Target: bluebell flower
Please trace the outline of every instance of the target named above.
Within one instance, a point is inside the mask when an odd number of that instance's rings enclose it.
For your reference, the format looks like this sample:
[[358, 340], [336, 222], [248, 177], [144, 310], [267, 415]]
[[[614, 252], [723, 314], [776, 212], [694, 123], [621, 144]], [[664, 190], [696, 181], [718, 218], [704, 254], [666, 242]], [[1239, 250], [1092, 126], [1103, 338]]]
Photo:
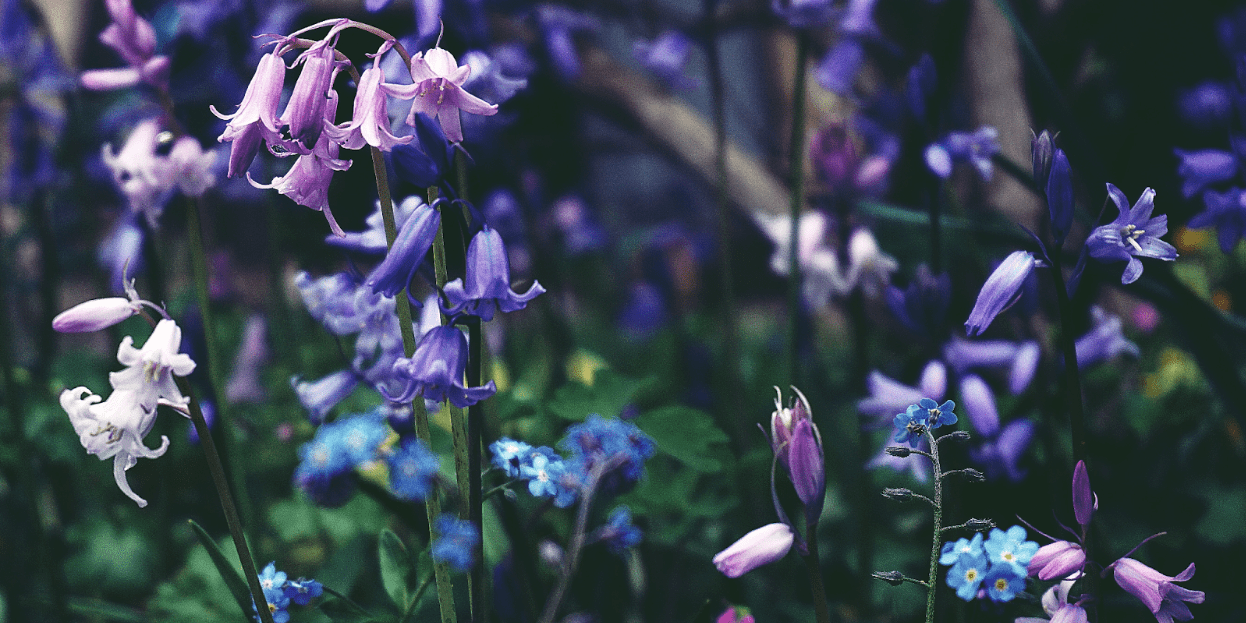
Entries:
[[1014, 395], [1020, 394], [1028, 387], [1036, 372], [1041, 355], [1041, 349], [1036, 341], [1016, 342], [997, 340], [969, 341], [958, 337], [954, 337], [943, 346], [943, 355], [957, 375], [964, 375], [973, 370], [988, 370], [1003, 369], [1008, 372], [1010, 392]]
[[1006, 258], [987, 279], [965, 324], [967, 334], [971, 336], [979, 335], [987, 329], [996, 316], [1017, 302], [1022, 291], [1022, 287], [1033, 268], [1044, 264], [1031, 253], [1024, 251], [1015, 251]]
[[852, 93], [856, 77], [864, 60], [864, 49], [861, 41], [854, 37], [844, 37], [834, 44], [820, 63], [815, 71], [815, 76], [819, 85], [831, 92], [842, 95], [848, 95]]
[[1229, 86], [1221, 82], [1207, 81], [1188, 89], [1184, 89], [1179, 92], [1177, 99], [1178, 116], [1185, 122], [1200, 128], [1208, 129], [1227, 125], [1233, 109], [1233, 100]]
[[537, 22], [542, 32], [547, 53], [558, 75], [565, 80], [572, 80], [578, 77], [582, 66], [573, 39], [573, 33], [594, 30], [599, 27], [598, 21], [592, 17], [562, 6], [546, 4], [541, 4], [536, 7]]
[[1155, 190], [1146, 188], [1136, 203], [1130, 209], [1126, 195], [1109, 182], [1106, 190], [1120, 212], [1112, 223], [1098, 227], [1087, 237], [1086, 246], [1090, 257], [1102, 262], [1117, 261], [1129, 262], [1121, 278], [1122, 285], [1132, 283], [1142, 274], [1143, 266], [1138, 257], [1151, 257], [1173, 262], [1178, 256], [1174, 247], [1159, 238], [1167, 233], [1167, 216], [1163, 215], [1152, 218]]
[[1019, 572], [1010, 565], [993, 564], [984, 578], [983, 584], [986, 589], [988, 598], [995, 602], [1006, 602], [1010, 601], [1025, 588], [1025, 571]]
[[492, 320], [495, 310], [510, 312], [525, 308], [527, 303], [546, 291], [536, 280], [523, 295], [511, 290], [509, 261], [501, 235], [486, 225], [472, 239], [466, 255], [466, 279], [456, 279], [445, 284], [443, 289], [446, 302], [441, 306], [447, 315], [469, 314], [487, 321]]
[[323, 423], [328, 413], [339, 403], [351, 394], [358, 385], [358, 375], [351, 370], [341, 370], [313, 382], [302, 381], [301, 377], [297, 376], [291, 378], [291, 384], [301, 405], [308, 410], [309, 420], [315, 424]]
[[671, 89], [685, 89], [693, 87], [696, 83], [685, 74], [685, 67], [690, 57], [694, 43], [684, 34], [676, 30], [666, 30], [651, 42], [647, 41], [636, 41], [633, 45], [633, 54], [640, 64], [655, 75]]
[[399, 358], [393, 365], [394, 379], [403, 386], [399, 393], [393, 395], [383, 388], [381, 393], [391, 402], [408, 402], [417, 395], [422, 395], [425, 399], [439, 401], [448, 400], [457, 407], [464, 408], [493, 395], [497, 391], [493, 380], [482, 386], [472, 387], [465, 386], [463, 380], [467, 362], [467, 341], [461, 330], [452, 326], [438, 326], [429, 330], [420, 341], [412, 358]]
[[926, 118], [926, 103], [934, 93], [937, 87], [937, 69], [932, 58], [928, 53], [924, 53], [917, 63], [911, 68], [906, 78], [905, 91], [905, 100], [912, 116], [920, 122], [924, 122]]
[[1192, 579], [1196, 570], [1195, 564], [1191, 563], [1184, 571], [1175, 576], [1168, 576], [1134, 559], [1126, 557], [1117, 560], [1107, 567], [1112, 570], [1114, 578], [1120, 587], [1141, 601], [1161, 623], [1169, 623], [1174, 620], [1187, 621], [1193, 617], [1186, 603], [1204, 603], [1206, 593], [1188, 589], [1176, 584]]
[[610, 551], [616, 554], [621, 554], [625, 551], [639, 544], [643, 538], [640, 529], [633, 525], [630, 509], [626, 506], [620, 506], [613, 510], [606, 525], [601, 528], [598, 533], [600, 539], [605, 542]]
[[[918, 387], [911, 387], [884, 375], [876, 370], [871, 372], [867, 378], [867, 384], [870, 393], [869, 397], [858, 401], [857, 408], [864, 415], [871, 416], [878, 420], [885, 418], [889, 422], [896, 412], [918, 402], [924, 397], [933, 396], [940, 398], [945, 395], [947, 383], [947, 370], [943, 363], [937, 360], [931, 360], [924, 368]], [[880, 420], [879, 425], [886, 424]]]
[[529, 444], [503, 437], [489, 446], [492, 457], [491, 465], [502, 470], [511, 478], [520, 478], [520, 467], [527, 460], [532, 448]]
[[399, 499], [414, 501], [423, 501], [432, 490], [439, 468], [439, 457], [428, 448], [422, 440], [415, 438], [409, 438], [403, 442], [399, 450], [387, 458], [390, 486]]
[[972, 539], [961, 538], [954, 542], [946, 542], [941, 549], [939, 564], [947, 566], [956, 564], [964, 557], [968, 557], [972, 560], [984, 556], [982, 533], [974, 533]]
[[989, 537], [982, 546], [990, 559], [993, 569], [1002, 566], [1009, 567], [1017, 577], [1025, 578], [1029, 562], [1039, 548], [1037, 543], [1026, 540], [1027, 534], [1024, 528], [1020, 526], [1012, 526], [1006, 532], [995, 527], [990, 532]]
[[1123, 353], [1136, 357], [1140, 355], [1139, 347], [1123, 335], [1121, 317], [1109, 313], [1096, 305], [1091, 307], [1093, 326], [1090, 331], [1076, 340], [1075, 345], [1078, 368], [1085, 368], [1099, 362], [1111, 359]]
[[1238, 167], [1237, 158], [1232, 152], [1212, 149], [1193, 151], [1174, 149], [1174, 154], [1181, 159], [1177, 172], [1183, 181], [1182, 194], [1187, 199], [1194, 196], [1208, 186], [1231, 179], [1237, 174]]
[[289, 580], [285, 587], [285, 596], [295, 603], [304, 606], [309, 604], [311, 600], [316, 598], [323, 594], [323, 587], [321, 583], [313, 579], [300, 578], [297, 580]]
[[469, 521], [461, 521], [449, 514], [443, 514], [436, 519], [436, 529], [439, 535], [432, 545], [430, 551], [433, 561], [446, 563], [453, 569], [459, 571], [466, 571], [474, 565], [474, 551], [481, 539], [480, 533], [476, 526]]
[[435, 207], [421, 203], [403, 225], [385, 258], [366, 279], [365, 284], [375, 293], [393, 297], [399, 292], [407, 288], [432, 246], [441, 220], [441, 214]]
[[951, 288], [950, 278], [946, 272], [935, 276], [925, 264], [921, 264], [907, 287], [903, 291], [895, 286], [888, 286], [886, 294], [888, 307], [894, 316], [908, 329], [918, 335], [930, 337], [938, 336], [945, 330], [943, 325], [950, 300]]
[[960, 557], [947, 573], [946, 580], [948, 586], [956, 590], [958, 597], [965, 601], [969, 601], [975, 598], [988, 570], [988, 559], [983, 555], [965, 555]]
[[1224, 253], [1230, 253], [1246, 232], [1246, 192], [1237, 186], [1223, 192], [1208, 190], [1203, 195], [1205, 210], [1191, 218], [1187, 225], [1190, 229], [1200, 229], [1215, 226], [1217, 230], [1217, 236], [1220, 247]]
[[1067, 157], [1062, 149], [1056, 148], [1053, 155], [1049, 175], [1045, 185], [1045, 194], [1049, 209], [1049, 213], [1052, 232], [1057, 247], [1062, 246], [1071, 224], [1074, 210], [1074, 194], [1071, 176], [1071, 170]]
[[979, 447], [970, 449], [970, 456], [974, 463], [982, 467], [988, 480], [995, 480], [1005, 478], [1012, 482], [1019, 482], [1027, 474], [1019, 465], [1021, 458], [1031, 443], [1035, 428], [1034, 422], [1028, 419], [1022, 418], [1010, 422], [1002, 428], [996, 438], [984, 441]]
[[[343, 236], [329, 235], [325, 237], [325, 243], [329, 245], [371, 255], [384, 255], [388, 248], [379, 199], [375, 204], [375, 209], [365, 220], [365, 229], [360, 232], [345, 232]], [[396, 228], [400, 230], [409, 217], [425, 202], [419, 195], [411, 195], [393, 204], [393, 208]]]
[[[478, 50], [468, 51], [464, 56], [464, 64], [472, 66], [472, 74], [463, 85], [483, 99], [499, 105], [511, 99], [520, 91], [527, 87], [528, 81], [526, 76], [530, 71], [523, 71], [526, 67], [521, 66], [497, 58], [499, 49], [495, 48], [488, 53]], [[514, 55], [514, 48], [504, 48], [499, 53], [504, 55]], [[519, 76], [510, 72], [512, 68], [520, 69]]]
[[971, 133], [959, 132], [949, 133], [944, 139], [927, 147], [924, 155], [927, 166], [936, 175], [945, 179], [951, 176], [954, 163], [970, 161], [984, 181], [990, 181], [993, 166], [990, 158], [1001, 150], [997, 140], [998, 132], [994, 127], [984, 126]]
[[970, 374], [962, 377], [960, 381], [960, 393], [967, 417], [974, 430], [980, 435], [986, 438], [992, 438], [999, 432], [1000, 422], [993, 392], [983, 379], [976, 375]]

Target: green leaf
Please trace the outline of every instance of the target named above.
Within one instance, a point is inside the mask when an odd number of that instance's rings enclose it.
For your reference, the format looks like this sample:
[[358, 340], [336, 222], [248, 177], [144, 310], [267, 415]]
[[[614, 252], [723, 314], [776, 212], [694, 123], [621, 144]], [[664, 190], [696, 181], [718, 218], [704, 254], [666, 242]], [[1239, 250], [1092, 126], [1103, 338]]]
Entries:
[[415, 573], [413, 561], [407, 549], [398, 536], [392, 530], [386, 529], [380, 532], [378, 539], [378, 555], [380, 571], [383, 587], [396, 607], [400, 612], [406, 609], [409, 598], [409, 592]]
[[188, 520], [197, 537], [211, 558], [219, 574], [226, 584], [235, 600], [243, 613], [245, 620], [250, 621], [253, 613], [252, 604], [253, 599], [242, 574], [230, 564], [229, 560], [203, 528], [193, 520]]
[[376, 617], [351, 600], [343, 598], [325, 599], [318, 607], [320, 611], [330, 618], [335, 623], [372, 623], [378, 621]]
[[710, 415], [697, 409], [681, 406], [669, 406], [645, 412], [633, 422], [656, 442], [658, 449], [672, 456], [692, 469], [706, 473], [716, 473], [722, 470], [723, 465], [720, 459], [725, 455], [725, 449], [719, 445], [728, 442], [727, 435], [719, 429]]
[[592, 386], [573, 381], [562, 386], [555, 393], [554, 399], [548, 405], [549, 410], [559, 417], [574, 421], [583, 421], [590, 414], [594, 413], [608, 417], [616, 417], [641, 394], [655, 385], [655, 379], [631, 379], [605, 369], [595, 372]]
[[1207, 510], [1196, 526], [1197, 532], [1209, 541], [1217, 545], [1225, 546], [1246, 539], [1246, 524], [1241, 521], [1242, 516], [1246, 516], [1246, 490], [1225, 488], [1213, 486], [1200, 493], [1208, 502]]

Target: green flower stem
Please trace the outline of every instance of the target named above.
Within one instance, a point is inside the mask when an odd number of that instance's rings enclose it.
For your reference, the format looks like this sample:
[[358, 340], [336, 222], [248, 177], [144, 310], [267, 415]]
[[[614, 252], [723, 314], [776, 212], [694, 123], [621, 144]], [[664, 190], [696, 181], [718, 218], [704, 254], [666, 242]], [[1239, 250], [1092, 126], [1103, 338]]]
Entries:
[[926, 427], [924, 434], [929, 445], [934, 485], [934, 500], [932, 506], [933, 528], [932, 544], [927, 585], [926, 623], [934, 623], [937, 586], [938, 563], [941, 551], [942, 525], [942, 471], [938, 451], [938, 445], [930, 429]]
[[[377, 147], [371, 147], [371, 153], [387, 244], [391, 249], [397, 236], [397, 228], [383, 155]], [[434, 572], [442, 623], [457, 623], [454, 603], [453, 584], [448, 565], [444, 563], [434, 563]], [[406, 358], [414, 354], [416, 345], [410, 305], [406, 292], [402, 291], [395, 296], [396, 307]], [[411, 403], [417, 437], [426, 443], [430, 443], [431, 435], [428, 416], [421, 397], [417, 397]], [[441, 513], [440, 500], [435, 490], [425, 501], [431, 539], [436, 520]]]
[[[483, 545], [483, 488], [481, 467], [482, 457], [482, 442], [484, 422], [483, 406], [478, 402], [468, 407], [467, 427], [469, 470], [469, 483], [468, 496], [471, 521], [482, 530], [482, 538], [476, 543], [474, 559], [481, 562], [470, 569], [470, 592], [473, 620], [480, 622], [489, 620], [486, 613], [485, 571]], [[473, 387], [478, 386], [482, 383], [483, 351], [483, 341], [481, 319], [470, 315], [467, 320], [469, 335], [469, 355], [467, 373], [467, 385]]]
[[813, 597], [817, 623], [830, 623], [829, 609], [825, 592], [824, 583], [820, 568], [820, 560], [816, 527], [816, 523], [810, 523], [806, 530], [806, 540], [807, 554], [802, 557], [805, 563]]
[[1087, 459], [1085, 418], [1082, 397], [1080, 375], [1077, 363], [1075, 341], [1070, 330], [1071, 306], [1063, 276], [1060, 249], [1048, 254], [1052, 264], [1050, 271], [1053, 277], [1056, 292], [1059, 327], [1057, 338], [1065, 362], [1061, 383], [1069, 418], [1072, 440], [1072, 451], [1074, 463]]
[[263, 604], [267, 604], [259, 581], [255, 563], [247, 545], [243, 530], [243, 525], [232, 496], [222, 463], [210, 430], [207, 425], [200, 406], [185, 377], [174, 377], [180, 391], [189, 399], [189, 409], [192, 422], [197, 432], [208, 463], [209, 471], [221, 505], [237, 553], [241, 562], [257, 610], [262, 623], [273, 623], [272, 613]]
[[201, 206], [199, 198], [186, 197], [187, 232], [193, 280], [200, 309], [207, 354], [207, 367], [212, 396], [216, 409], [217, 430], [221, 433], [221, 451], [224, 461], [229, 462], [231, 468], [228, 472], [233, 489], [236, 495], [240, 514], [246, 525], [251, 525], [253, 517], [245, 486], [245, 471], [241, 463], [241, 455], [236, 452], [237, 441], [229, 410], [222, 392], [223, 384], [220, 369], [220, 355], [209, 295], [209, 280], [201, 219]]
[[788, 378], [795, 385], [801, 384], [798, 377], [799, 363], [799, 319], [801, 312], [801, 295], [802, 283], [799, 260], [799, 223], [805, 200], [804, 193], [804, 162], [806, 122], [805, 107], [808, 57], [810, 52], [810, 40], [806, 33], [797, 31], [798, 42], [793, 94], [790, 144], [789, 149], [789, 171], [791, 191], [790, 215], [788, 308], [789, 313]]

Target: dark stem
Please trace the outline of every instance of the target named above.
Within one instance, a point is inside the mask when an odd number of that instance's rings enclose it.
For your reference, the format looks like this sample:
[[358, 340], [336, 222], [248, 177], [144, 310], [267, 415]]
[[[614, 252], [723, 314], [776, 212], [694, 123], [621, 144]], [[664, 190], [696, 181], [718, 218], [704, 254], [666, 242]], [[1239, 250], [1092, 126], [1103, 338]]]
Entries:
[[802, 557], [806, 567], [814, 602], [817, 623], [830, 623], [829, 609], [825, 592], [824, 583], [820, 568], [820, 560], [817, 535], [816, 523], [807, 524], [806, 539], [807, 555]]
[[1072, 451], [1074, 463], [1087, 459], [1086, 442], [1086, 431], [1080, 377], [1077, 361], [1075, 343], [1071, 330], [1071, 306], [1063, 277], [1061, 257], [1058, 249], [1049, 254], [1052, 265], [1051, 270], [1056, 291], [1059, 326], [1057, 335], [1064, 362], [1061, 380], [1062, 391], [1064, 395], [1072, 439]]
[[799, 261], [799, 223], [804, 204], [804, 153], [806, 122], [805, 108], [807, 67], [811, 44], [808, 35], [802, 31], [797, 31], [797, 54], [793, 94], [791, 128], [789, 151], [789, 180], [791, 188], [789, 252], [789, 271], [788, 308], [789, 314], [788, 377], [793, 385], [800, 385], [799, 368], [800, 320], [802, 305], [802, 282]]

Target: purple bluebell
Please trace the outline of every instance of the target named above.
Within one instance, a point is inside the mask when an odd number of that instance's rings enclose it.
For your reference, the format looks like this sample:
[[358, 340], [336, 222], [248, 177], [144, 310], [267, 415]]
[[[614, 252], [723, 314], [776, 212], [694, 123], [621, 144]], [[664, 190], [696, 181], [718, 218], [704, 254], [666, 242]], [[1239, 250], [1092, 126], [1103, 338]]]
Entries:
[[280, 103], [286, 68], [280, 56], [274, 51], [263, 56], [236, 112], [228, 115], [221, 114], [212, 106], [208, 107], [216, 116], [229, 122], [224, 132], [218, 137], [218, 141], [232, 143], [227, 177], [242, 176], [250, 166], [262, 143], [274, 144], [280, 142], [280, 131], [283, 124], [279, 119], [277, 109]]
[[1080, 544], [1067, 541], [1056, 541], [1041, 547], [1034, 553], [1027, 566], [1028, 575], [1033, 576], [1045, 581], [1067, 577], [1071, 574], [1082, 570], [1085, 564], [1086, 556]]
[[807, 517], [814, 523], [822, 511], [825, 494], [825, 482], [823, 446], [819, 431], [811, 419], [811, 410], [805, 395], [793, 386], [796, 396], [791, 407], [783, 407], [781, 391], [776, 387], [775, 409], [772, 413], [770, 425], [771, 435], [771, 445], [779, 464], [786, 470], [799, 498], [805, 506]]
[[439, 460], [437, 455], [427, 447], [423, 441], [417, 438], [409, 438], [404, 440], [400, 448], [387, 457], [390, 487], [399, 499], [411, 501], [424, 501], [432, 490], [439, 468]]
[[542, 32], [546, 50], [555, 69], [563, 80], [572, 80], [579, 76], [581, 65], [572, 35], [578, 32], [589, 31], [599, 28], [598, 20], [563, 6], [547, 4], [541, 4], [536, 7], [537, 22]]
[[489, 103], [466, 91], [463, 87], [472, 71], [471, 65], [460, 65], [451, 53], [437, 46], [412, 57], [410, 72], [414, 84], [409, 88], [398, 85], [387, 85], [387, 92], [406, 99], [414, 97], [407, 121], [408, 125], [415, 125], [415, 116], [422, 113], [437, 119], [447, 139], [455, 144], [464, 140], [461, 127], [460, 111], [476, 115], [491, 116], [498, 112], [498, 105]]
[[636, 41], [633, 45], [633, 55], [642, 66], [655, 75], [668, 87], [674, 89], [685, 89], [693, 87], [696, 83], [686, 75], [685, 70], [693, 48], [693, 42], [684, 34], [676, 30], [665, 30], [652, 41]]
[[[472, 67], [472, 73], [463, 86], [487, 101], [500, 105], [511, 99], [520, 91], [526, 88], [528, 83], [527, 76], [528, 72], [520, 71], [517, 76], [510, 71], [514, 66], [495, 57], [500, 53], [495, 47], [490, 53], [474, 49], [464, 54], [463, 63]], [[513, 50], [509, 48], [500, 51], [501, 54], [512, 54]]]
[[1024, 391], [1032, 380], [1041, 356], [1041, 350], [1037, 342], [1031, 341], [1017, 343], [1004, 340], [990, 340], [972, 341], [953, 336], [943, 347], [943, 356], [957, 375], [963, 375], [972, 370], [983, 370], [1004, 369], [1009, 371], [1009, 386], [1012, 394], [1017, 395]]
[[1191, 218], [1187, 225], [1190, 229], [1200, 229], [1215, 226], [1217, 230], [1217, 237], [1221, 250], [1229, 254], [1246, 232], [1246, 191], [1236, 186], [1223, 192], [1208, 190], [1203, 195], [1205, 210]]
[[1181, 160], [1176, 173], [1182, 178], [1182, 195], [1188, 199], [1199, 193], [1208, 186], [1231, 179], [1237, 174], [1238, 168], [1237, 157], [1232, 153], [1227, 151], [1211, 149], [1192, 151], [1174, 149], [1174, 154]]
[[982, 467], [989, 481], [1005, 478], [1012, 482], [1018, 482], [1024, 478], [1027, 472], [1020, 467], [1020, 460], [1029, 446], [1034, 434], [1035, 424], [1029, 419], [1022, 418], [1011, 421], [1000, 430], [996, 438], [984, 441], [979, 447], [970, 449], [970, 456], [974, 463]]
[[520, 468], [528, 460], [528, 456], [532, 451], [532, 446], [526, 443], [502, 437], [488, 447], [492, 455], [491, 463], [494, 467], [503, 470], [509, 478], [519, 478], [521, 475]]
[[1144, 564], [1131, 558], [1121, 558], [1107, 567], [1112, 571], [1116, 581], [1120, 587], [1138, 599], [1147, 607], [1160, 623], [1171, 623], [1174, 619], [1184, 621], [1194, 618], [1186, 603], [1204, 603], [1205, 592], [1190, 590], [1176, 584], [1193, 578], [1195, 571], [1195, 564], [1191, 563], [1185, 570], [1176, 576], [1167, 576]]
[[399, 231], [393, 245], [382, 262], [368, 276], [365, 283], [372, 291], [392, 298], [408, 287], [432, 246], [441, 220], [441, 213], [436, 207], [426, 204], [420, 204]]
[[52, 328], [61, 333], [71, 333], [94, 332], [117, 324], [141, 312], [141, 304], [126, 297], [108, 297], [89, 300], [74, 306], [56, 315], [52, 321]]
[[926, 122], [927, 101], [933, 96], [937, 86], [937, 70], [932, 57], [928, 53], [924, 53], [917, 63], [908, 72], [905, 87], [905, 101], [912, 116], [920, 122]]
[[637, 281], [628, 288], [627, 300], [617, 316], [619, 329], [631, 340], [642, 341], [649, 339], [667, 322], [667, 304], [660, 288], [647, 281]]
[[232, 369], [225, 385], [225, 396], [228, 401], [235, 404], [263, 402], [268, 395], [260, 380], [261, 367], [268, 361], [271, 354], [267, 344], [267, 325], [263, 314], [256, 313], [248, 317], [244, 325], [242, 339], [234, 359]]
[[131, 274], [141, 273], [145, 266], [142, 250], [144, 234], [133, 213], [127, 213], [119, 218], [111, 230], [99, 243], [96, 255], [97, 262], [107, 270], [110, 276], [110, 290], [115, 293], [122, 293], [125, 289], [127, 270]]
[[884, 419], [889, 424], [896, 413], [919, 401], [924, 397], [934, 396], [937, 400], [945, 395], [947, 384], [947, 373], [946, 366], [938, 360], [931, 360], [924, 368], [918, 387], [911, 387], [884, 375], [876, 370], [870, 373], [867, 380], [870, 396], [858, 401], [857, 408], [862, 414], [880, 421]]
[[438, 402], [448, 400], [457, 407], [465, 408], [491, 396], [497, 391], [493, 380], [482, 386], [468, 387], [464, 385], [463, 378], [467, 362], [467, 341], [461, 330], [452, 326], [439, 326], [428, 331], [420, 341], [412, 358], [399, 358], [393, 365], [394, 379], [401, 384], [402, 390], [396, 394], [381, 390], [386, 399], [395, 402], [408, 402], [418, 395]]
[[1146, 188], [1135, 204], [1130, 209], [1126, 195], [1109, 182], [1106, 190], [1119, 211], [1119, 215], [1112, 223], [1098, 227], [1092, 231], [1085, 244], [1090, 257], [1103, 262], [1128, 261], [1121, 279], [1121, 284], [1130, 284], [1139, 278], [1143, 271], [1143, 264], [1137, 257], [1147, 257], [1170, 261], [1176, 260], [1178, 254], [1172, 245], [1160, 239], [1168, 231], [1166, 214], [1151, 218], [1154, 205], [1155, 190]]
[[445, 298], [442, 308], [447, 315], [469, 314], [487, 321], [491, 320], [496, 310], [509, 313], [526, 307], [527, 302], [546, 291], [536, 280], [523, 295], [511, 290], [509, 262], [501, 235], [486, 225], [473, 238], [468, 248], [466, 260], [466, 279], [456, 279], [445, 284], [443, 290]]
[[[393, 84], [385, 82], [381, 59], [395, 42], [391, 40], [383, 42], [375, 54], [373, 64], [365, 70], [359, 79], [351, 120], [344, 125], [331, 128], [334, 140], [347, 149], [361, 149], [365, 144], [385, 152], [391, 151], [395, 146], [410, 143], [413, 139], [409, 136], [399, 136], [392, 133], [388, 107], [388, 97], [392, 96], [407, 100], [415, 98], [420, 101], [431, 87], [417, 80], [416, 84]], [[453, 85], [451, 89], [443, 94], [447, 100], [457, 102]], [[427, 65], [421, 57], [419, 66], [423, 67]], [[453, 113], [457, 124], [457, 107]], [[413, 57], [413, 68], [417, 65]]]
[[1208, 129], [1225, 126], [1229, 121], [1233, 108], [1231, 89], [1224, 83], [1213, 81], [1207, 81], [1190, 88], [1181, 90], [1178, 94], [1177, 101], [1178, 116], [1186, 123], [1200, 128]]
[[987, 329], [996, 316], [1015, 303], [1020, 296], [1022, 287], [1033, 268], [1044, 264], [1031, 253], [1024, 251], [1015, 251], [1006, 258], [987, 279], [980, 292], [974, 307], [965, 324], [967, 334], [971, 336], [979, 335]]
[[1076, 520], [1083, 530], [1088, 526], [1097, 507], [1097, 497], [1091, 488], [1087, 468], [1083, 460], [1079, 460], [1075, 467], [1072, 485], [1072, 501]]
[[1072, 221], [1074, 206], [1074, 195], [1069, 162], [1063, 150], [1056, 148], [1052, 157], [1050, 172], [1045, 187], [1045, 194], [1048, 205], [1052, 232], [1057, 247], [1062, 246]]
[[598, 538], [605, 543], [612, 553], [621, 554], [639, 544], [643, 537], [642, 532], [632, 522], [631, 510], [626, 506], [619, 506], [612, 511], [606, 524], [599, 529], [597, 533]]
[[935, 276], [925, 264], [921, 264], [907, 287], [903, 291], [893, 285], [887, 288], [886, 298], [888, 306], [893, 315], [908, 329], [918, 335], [930, 337], [938, 336], [945, 330], [943, 325], [950, 300], [951, 288], [950, 278], [945, 272]]
[[302, 63], [303, 69], [296, 81], [289, 100], [280, 119], [287, 125], [290, 136], [308, 150], [315, 146], [324, 129], [326, 105], [328, 101], [328, 91], [332, 89], [332, 81], [335, 74], [335, 47], [339, 28], [334, 27], [324, 39], [316, 42], [299, 55], [294, 64]]
[[1093, 328], [1086, 334], [1078, 338], [1075, 343], [1078, 367], [1085, 368], [1101, 361], [1112, 359], [1122, 354], [1128, 354], [1135, 357], [1139, 356], [1141, 351], [1137, 345], [1125, 337], [1122, 331], [1122, 321], [1117, 315], [1110, 314], [1098, 306], [1091, 306]]
[[93, 90], [109, 90], [133, 86], [143, 82], [161, 90], [167, 90], [170, 64], [168, 57], [155, 54], [157, 41], [155, 31], [151, 23], [137, 15], [130, 0], [107, 0], [105, 4], [112, 21], [99, 35], [99, 40], [115, 50], [129, 66], [123, 68], [101, 69], [82, 72], [81, 81], [84, 87]]
[[977, 375], [969, 374], [960, 379], [960, 394], [968, 420], [976, 432], [983, 437], [992, 438], [999, 432], [1000, 422], [993, 392], [987, 384]]
[[820, 63], [814, 73], [819, 85], [832, 92], [841, 95], [849, 95], [853, 93], [853, 88], [857, 75], [864, 60], [864, 49], [861, 41], [854, 37], [844, 37], [833, 46]]
[[997, 140], [998, 132], [994, 127], [984, 126], [971, 133], [959, 132], [949, 133], [945, 138], [927, 147], [924, 157], [928, 168], [938, 176], [945, 179], [951, 176], [954, 163], [967, 161], [973, 165], [983, 180], [990, 181], [993, 166], [990, 158], [1001, 150]]
[[467, 571], [475, 564], [474, 552], [481, 539], [480, 531], [472, 522], [460, 520], [449, 514], [443, 514], [437, 518], [435, 525], [438, 536], [429, 548], [433, 561], [446, 563], [455, 571]]
[[351, 394], [357, 386], [359, 381], [358, 374], [351, 370], [342, 370], [328, 375], [316, 381], [310, 382], [301, 380], [299, 376], [292, 377], [291, 384], [301, 405], [307, 410], [309, 419], [312, 423], [319, 424], [324, 422], [327, 415], [335, 406]]
[[[384, 255], [388, 248], [380, 202], [377, 200], [374, 211], [365, 219], [365, 229], [360, 232], [345, 232], [344, 236], [329, 235], [325, 237], [325, 243], [329, 245], [371, 255]], [[416, 195], [411, 195], [393, 204], [393, 208], [396, 228], [401, 229], [406, 221], [425, 200]]]
[[792, 547], [795, 537], [791, 527], [784, 523], [773, 523], [753, 530], [714, 556], [712, 560], [717, 569], [729, 578], [736, 578], [760, 566], [774, 562], [784, 557]]

